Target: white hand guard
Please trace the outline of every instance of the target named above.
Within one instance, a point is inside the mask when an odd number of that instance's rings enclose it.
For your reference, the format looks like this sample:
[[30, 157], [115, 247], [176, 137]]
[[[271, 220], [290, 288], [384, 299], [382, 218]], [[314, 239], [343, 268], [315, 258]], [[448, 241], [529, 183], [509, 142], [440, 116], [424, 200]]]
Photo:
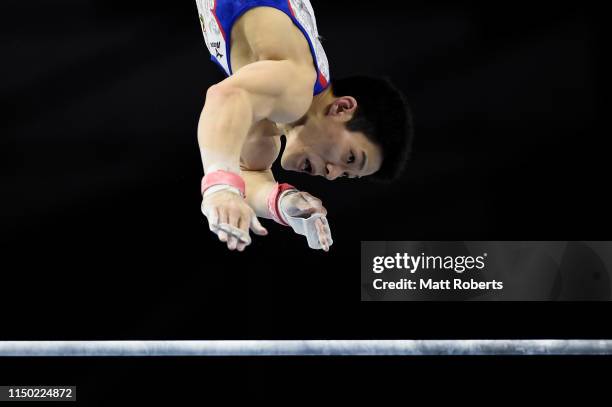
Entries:
[[319, 238], [319, 231], [317, 230], [316, 223], [318, 219], [320, 219], [323, 227], [323, 233], [328, 243], [328, 247], [333, 244], [330, 227], [325, 215], [318, 213], [313, 214], [307, 218], [289, 216], [282, 203], [282, 200], [288, 195], [299, 192], [299, 191], [291, 189], [283, 192], [279, 198], [279, 208], [284, 221], [293, 229], [295, 233], [305, 236], [307, 239], [308, 244], [311, 249], [322, 249], [324, 247]]

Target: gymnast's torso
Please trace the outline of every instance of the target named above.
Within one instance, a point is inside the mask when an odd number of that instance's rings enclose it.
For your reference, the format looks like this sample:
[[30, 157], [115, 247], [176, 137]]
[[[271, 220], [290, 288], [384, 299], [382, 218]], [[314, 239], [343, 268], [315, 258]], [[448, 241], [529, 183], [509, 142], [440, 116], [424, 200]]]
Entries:
[[[330, 77], [328, 60], [320, 40], [314, 12], [309, 0], [196, 0], [201, 25], [207, 47], [211, 55], [211, 60], [216, 63], [227, 75], [231, 75], [239, 69], [240, 64], [248, 60], [248, 49], [243, 48], [235, 53], [233, 47], [246, 41], [252, 45], [264, 40], [264, 47], [283, 44], [283, 49], [276, 49], [282, 54], [293, 51], [311, 55], [311, 62], [317, 73], [317, 79], [312, 94], [319, 94], [329, 85]], [[306, 45], [307, 49], [289, 49], [298, 42]], [[281, 27], [273, 25], [282, 20]], [[242, 60], [233, 59], [242, 56]], [[251, 49], [254, 53], [258, 49]]]
[[[288, 24], [287, 18], [280, 11], [270, 8], [259, 7], [249, 10], [238, 19], [232, 29], [231, 57], [233, 72], [237, 72], [241, 67], [259, 60], [280, 59], [286, 58], [300, 61], [304, 64], [314, 64], [310, 53], [307, 42], [302, 34], [294, 25]], [[241, 157], [241, 165], [243, 169], [260, 170], [270, 168], [278, 156], [281, 148], [280, 137], [283, 133], [282, 129], [273, 122], [267, 119], [253, 125], [242, 148]], [[279, 41], [275, 33], [282, 31], [290, 40]], [[288, 47], [288, 43], [294, 45]]]
[[[276, 60], [289, 59], [302, 65], [312, 67], [317, 78], [313, 91], [313, 96], [319, 94], [329, 86], [329, 70], [327, 58], [320, 42], [312, 8], [308, 0], [267, 0], [263, 1], [235, 0], [197, 0], [200, 21], [205, 40], [213, 62], [220, 66], [227, 75], [232, 75], [246, 65], [263, 60]], [[268, 120], [264, 120], [253, 125], [242, 148], [240, 164], [243, 169], [256, 170], [269, 169], [277, 158], [281, 148], [280, 137], [283, 133], [283, 128]]]
[[[232, 75], [246, 65], [262, 60], [277, 60], [288, 59], [312, 68], [316, 72], [317, 78], [313, 91], [314, 96], [329, 87], [329, 71], [327, 59], [320, 43], [312, 9], [308, 1], [296, 0], [251, 1], [247, 0], [197, 0], [201, 23], [206, 43], [211, 55], [211, 59], [228, 75]], [[253, 125], [243, 146], [241, 154], [241, 165], [243, 169], [258, 170], [268, 169], [277, 158], [281, 145], [280, 137], [283, 133], [283, 128], [268, 120], [263, 120]]]

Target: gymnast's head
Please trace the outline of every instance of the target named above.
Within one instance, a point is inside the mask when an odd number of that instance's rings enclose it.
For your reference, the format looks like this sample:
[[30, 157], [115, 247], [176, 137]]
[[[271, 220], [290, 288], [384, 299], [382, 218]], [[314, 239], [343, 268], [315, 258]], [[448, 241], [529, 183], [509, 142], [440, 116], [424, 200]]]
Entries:
[[356, 76], [332, 80], [331, 86], [322, 94], [314, 99], [310, 110], [303, 118], [285, 129], [287, 143], [280, 162], [284, 169], [322, 176], [330, 180], [334, 180], [341, 177], [356, 178], [366, 177], [371, 180], [389, 182], [399, 178], [409, 158], [413, 137], [412, 117], [404, 95], [388, 79], [365, 76]]

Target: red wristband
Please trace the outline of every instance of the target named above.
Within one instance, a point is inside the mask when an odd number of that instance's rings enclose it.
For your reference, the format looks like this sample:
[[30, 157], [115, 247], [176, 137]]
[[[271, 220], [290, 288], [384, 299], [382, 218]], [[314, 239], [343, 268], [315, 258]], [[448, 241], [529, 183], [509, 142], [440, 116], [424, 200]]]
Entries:
[[244, 199], [246, 196], [245, 187], [245, 183], [243, 179], [237, 174], [227, 171], [221, 170], [217, 170], [207, 174], [202, 178], [201, 189], [202, 195], [209, 188], [215, 185], [229, 185], [238, 189]]
[[269, 212], [273, 218], [273, 220], [282, 225], [289, 226], [282, 218], [280, 211], [278, 199], [283, 192], [292, 189], [297, 189], [291, 185], [286, 183], [280, 184], [277, 183], [276, 185], [270, 193], [268, 197], [268, 208]]

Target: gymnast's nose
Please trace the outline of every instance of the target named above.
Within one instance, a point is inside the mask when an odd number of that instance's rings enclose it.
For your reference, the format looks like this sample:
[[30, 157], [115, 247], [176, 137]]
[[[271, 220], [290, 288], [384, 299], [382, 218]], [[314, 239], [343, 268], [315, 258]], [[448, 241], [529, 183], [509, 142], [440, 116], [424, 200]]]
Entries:
[[342, 176], [344, 170], [339, 166], [335, 165], [336, 164], [327, 163], [325, 167], [325, 173], [326, 171], [325, 177], [329, 180], [334, 180], [339, 177]]

